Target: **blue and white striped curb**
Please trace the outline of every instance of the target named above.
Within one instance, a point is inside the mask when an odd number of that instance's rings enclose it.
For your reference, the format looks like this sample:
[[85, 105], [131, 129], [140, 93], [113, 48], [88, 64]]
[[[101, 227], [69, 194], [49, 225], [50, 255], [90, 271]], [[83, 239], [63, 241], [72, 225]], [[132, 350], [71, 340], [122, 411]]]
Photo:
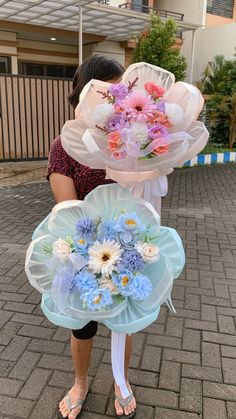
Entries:
[[225, 152], [223, 153], [202, 154], [198, 155], [191, 160], [188, 161], [184, 163], [185, 164], [181, 167], [189, 167], [206, 165], [210, 165], [220, 163], [224, 164], [227, 163], [232, 162], [236, 162], [236, 152]]

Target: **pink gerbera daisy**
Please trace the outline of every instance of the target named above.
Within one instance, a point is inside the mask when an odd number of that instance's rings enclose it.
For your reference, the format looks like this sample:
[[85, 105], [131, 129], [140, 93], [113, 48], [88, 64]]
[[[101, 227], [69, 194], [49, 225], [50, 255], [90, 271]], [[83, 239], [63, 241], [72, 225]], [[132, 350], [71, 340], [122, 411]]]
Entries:
[[122, 104], [122, 106], [125, 110], [125, 111], [128, 115], [128, 119], [133, 121], [142, 122], [146, 121], [156, 113], [156, 106], [152, 100], [145, 92], [141, 91], [137, 91], [127, 96], [126, 97]]

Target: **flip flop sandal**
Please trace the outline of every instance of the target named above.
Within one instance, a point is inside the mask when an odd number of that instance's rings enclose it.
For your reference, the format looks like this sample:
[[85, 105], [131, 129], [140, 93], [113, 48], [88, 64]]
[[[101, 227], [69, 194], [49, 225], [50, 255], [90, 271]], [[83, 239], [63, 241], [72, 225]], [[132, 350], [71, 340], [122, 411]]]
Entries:
[[[65, 399], [66, 404], [69, 411], [68, 416], [72, 411], [72, 410], [76, 408], [81, 406], [82, 407], [84, 402], [85, 402], [85, 398], [84, 400], [80, 400], [74, 404], [73, 405], [69, 396], [69, 393], [67, 393], [67, 394], [64, 399]], [[58, 419], [65, 419], [69, 417], [67, 416], [66, 418], [64, 417], [63, 416], [59, 410], [58, 415]], [[78, 419], [80, 416], [82, 412], [82, 408], [81, 411], [74, 417], [74, 419]]]
[[[115, 400], [117, 400], [123, 409], [128, 406], [131, 401], [133, 398], [134, 396], [132, 391], [129, 396], [126, 398], [121, 398], [115, 395]], [[116, 414], [116, 418], [121, 419], [129, 419], [134, 418], [136, 414], [136, 409], [135, 411], [129, 414], [130, 415], [124, 415], [126, 414], [120, 415]]]

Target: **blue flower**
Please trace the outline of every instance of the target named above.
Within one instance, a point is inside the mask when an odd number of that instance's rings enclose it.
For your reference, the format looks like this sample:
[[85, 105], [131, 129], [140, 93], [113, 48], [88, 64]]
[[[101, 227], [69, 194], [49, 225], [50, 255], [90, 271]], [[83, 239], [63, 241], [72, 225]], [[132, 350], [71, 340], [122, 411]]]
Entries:
[[118, 234], [116, 230], [115, 229], [116, 222], [114, 221], [108, 221], [103, 223], [102, 222], [101, 229], [101, 239], [117, 240], [117, 235]]
[[79, 236], [83, 239], [91, 240], [95, 238], [97, 227], [95, 222], [89, 218], [83, 218], [83, 219], [79, 221], [76, 225], [76, 229], [78, 233]]
[[81, 292], [82, 293], [86, 293], [96, 289], [98, 285], [95, 275], [85, 270], [83, 270], [76, 274], [72, 283], [71, 288], [72, 291], [77, 290]]
[[136, 214], [137, 213], [129, 213], [127, 214], [122, 214], [118, 219], [115, 228], [120, 234], [120, 239], [126, 244], [132, 241], [133, 241], [133, 235], [140, 232], [144, 230], [144, 226], [142, 225], [141, 221]]
[[114, 274], [112, 275], [112, 279], [119, 291], [123, 296], [131, 296], [133, 293], [133, 288], [132, 284], [134, 279], [133, 273], [128, 270], [126, 270], [119, 274]]
[[76, 236], [74, 240], [74, 244], [75, 248], [78, 252], [79, 253], [83, 256], [87, 256], [88, 254], [89, 243], [84, 239], [80, 238], [81, 237]]
[[101, 288], [97, 288], [97, 289], [91, 291], [84, 294], [81, 298], [83, 299], [89, 310], [93, 311], [98, 310], [105, 308], [110, 305], [113, 304], [111, 293], [108, 289]]
[[127, 269], [128, 269], [133, 272], [142, 270], [142, 267], [143, 269], [145, 263], [141, 255], [134, 249], [135, 250], [127, 250], [123, 253], [120, 265]]
[[147, 276], [140, 274], [139, 274], [135, 276], [133, 282], [132, 281], [133, 293], [133, 298], [139, 301], [142, 301], [148, 298], [150, 295], [152, 291], [152, 284], [150, 280]]

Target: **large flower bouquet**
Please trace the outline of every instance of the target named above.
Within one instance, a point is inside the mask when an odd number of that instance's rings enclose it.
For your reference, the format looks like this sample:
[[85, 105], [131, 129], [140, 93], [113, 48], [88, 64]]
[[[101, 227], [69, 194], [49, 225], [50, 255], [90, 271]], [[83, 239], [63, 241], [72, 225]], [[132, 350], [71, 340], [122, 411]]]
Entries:
[[98, 92], [106, 102], [96, 106], [92, 116], [97, 128], [106, 134], [107, 147], [110, 152], [113, 159], [125, 159], [129, 157], [141, 159], [146, 158], [153, 158], [168, 153], [170, 144], [179, 140], [185, 141], [190, 139], [190, 135], [184, 132], [173, 132], [174, 127], [181, 122], [184, 116], [183, 108], [177, 104], [169, 102], [163, 98], [165, 91], [163, 87], [151, 82], [146, 82], [143, 89], [134, 91], [138, 78], [128, 84], [122, 83], [111, 85], [107, 92], [99, 91]]
[[152, 206], [144, 200], [138, 198], [134, 199], [128, 190], [120, 186], [113, 184], [96, 188], [82, 201], [67, 201], [57, 204], [49, 215], [36, 230], [26, 256], [26, 272], [32, 285], [44, 294], [42, 307], [47, 317], [55, 323], [70, 328], [81, 328], [91, 319], [103, 321], [111, 330], [133, 332], [141, 329], [156, 319], [160, 306], [165, 301], [169, 301], [174, 278], [178, 276], [184, 265], [184, 253], [180, 238], [175, 230], [165, 227], [160, 227], [160, 218]]
[[163, 69], [147, 63], [138, 63], [130, 66], [123, 75], [122, 83], [115, 85], [96, 80], [90, 81], [84, 88], [80, 96], [80, 100], [75, 113], [75, 119], [66, 122], [61, 133], [62, 144], [67, 153], [80, 163], [95, 169], [105, 169], [107, 177], [128, 188], [132, 192], [133, 196], [142, 197], [153, 204], [160, 214], [161, 197], [166, 195], [168, 188], [166, 175], [170, 174], [175, 168], [197, 155], [206, 145], [209, 135], [203, 123], [197, 120], [204, 103], [202, 95], [196, 87], [184, 82], [176, 82], [173, 74]]
[[141, 330], [156, 320], [162, 303], [166, 302], [172, 309], [171, 296], [173, 280], [178, 277], [184, 267], [184, 253], [181, 241], [176, 231], [170, 228], [160, 226], [160, 217], [150, 203], [138, 198], [133, 198], [128, 190], [118, 185], [113, 184], [98, 187], [87, 195], [85, 201], [71, 200], [57, 204], [34, 232], [33, 239], [27, 251], [25, 269], [31, 284], [43, 294], [41, 307], [47, 318], [55, 324], [73, 329], [80, 329], [93, 319], [102, 322], [112, 331], [112, 366], [115, 380], [121, 389], [122, 396], [126, 398], [129, 394], [126, 384], [124, 370], [125, 334]]

